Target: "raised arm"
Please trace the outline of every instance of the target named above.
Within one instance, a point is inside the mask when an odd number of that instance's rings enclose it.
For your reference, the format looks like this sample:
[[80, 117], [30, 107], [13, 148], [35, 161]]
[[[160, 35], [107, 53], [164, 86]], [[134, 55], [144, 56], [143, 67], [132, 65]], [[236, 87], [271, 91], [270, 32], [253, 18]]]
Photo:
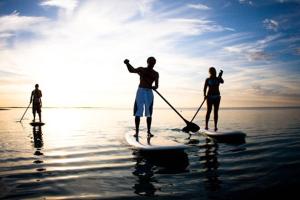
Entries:
[[135, 68], [130, 64], [128, 59], [125, 59], [124, 62], [125, 65], [126, 63], [127, 68], [130, 73], [138, 73], [138, 70]]
[[220, 72], [218, 76], [219, 82], [223, 84], [224, 82], [223, 77], [222, 79], [223, 71], [224, 70], [220, 70]]

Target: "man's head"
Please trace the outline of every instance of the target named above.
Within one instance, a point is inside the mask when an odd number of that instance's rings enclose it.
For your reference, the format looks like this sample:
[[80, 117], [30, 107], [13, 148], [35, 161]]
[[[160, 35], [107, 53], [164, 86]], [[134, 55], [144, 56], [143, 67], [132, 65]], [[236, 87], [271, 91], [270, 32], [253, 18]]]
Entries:
[[39, 85], [37, 84], [35, 84], [35, 89], [38, 89], [39, 87]]
[[147, 60], [148, 68], [149, 68], [153, 69], [155, 64], [156, 64], [156, 59], [153, 57], [149, 57]]

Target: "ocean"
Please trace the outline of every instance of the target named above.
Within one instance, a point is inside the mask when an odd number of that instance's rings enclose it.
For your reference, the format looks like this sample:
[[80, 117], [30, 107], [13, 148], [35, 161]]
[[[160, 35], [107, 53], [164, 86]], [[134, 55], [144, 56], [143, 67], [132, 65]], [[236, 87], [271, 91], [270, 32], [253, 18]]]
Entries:
[[[22, 123], [17, 122], [24, 112], [24, 108], [10, 108], [6, 110], [0, 110], [0, 199], [7, 199], [184, 199], [300, 199], [298, 188], [300, 184], [300, 108], [257, 108], [221, 109], [219, 115], [219, 130], [238, 130], [247, 134], [245, 143], [221, 143], [208, 138], [200, 133], [188, 138], [188, 135], [180, 131], [186, 124], [170, 109], [155, 109], [152, 124], [152, 133], [191, 146], [183, 152], [146, 153], [134, 150], [126, 142], [124, 136], [127, 132], [134, 131], [134, 119], [131, 109], [103, 108], [43, 108], [43, 120], [46, 124], [39, 129], [35, 129], [29, 124], [32, 119], [31, 112], [27, 113]], [[204, 128], [205, 110], [201, 110], [194, 122]], [[188, 119], [191, 119], [196, 109], [179, 109], [180, 113]], [[141, 118], [141, 134], [146, 134], [146, 125], [145, 118]], [[213, 121], [210, 121], [210, 127], [213, 127]]]

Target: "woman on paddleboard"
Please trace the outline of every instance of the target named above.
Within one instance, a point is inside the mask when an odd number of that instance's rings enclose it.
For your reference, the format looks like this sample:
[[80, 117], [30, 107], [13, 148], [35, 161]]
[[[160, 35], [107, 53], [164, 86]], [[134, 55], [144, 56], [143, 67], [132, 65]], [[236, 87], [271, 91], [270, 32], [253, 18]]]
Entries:
[[[217, 78], [216, 74], [216, 70], [214, 67], [210, 67], [209, 70], [210, 77], [206, 79], [204, 87], [204, 96], [207, 100], [207, 107], [206, 120], [206, 124], [205, 129], [208, 130], [208, 124], [210, 116], [212, 110], [212, 106], [214, 106], [214, 119], [215, 131], [219, 130], [218, 129], [217, 127], [218, 119], [218, 114], [220, 102], [221, 98], [219, 89], [219, 85], [224, 83], [224, 81], [222, 78], [223, 71], [221, 70]], [[207, 93], [207, 89], [208, 87], [208, 91]]]

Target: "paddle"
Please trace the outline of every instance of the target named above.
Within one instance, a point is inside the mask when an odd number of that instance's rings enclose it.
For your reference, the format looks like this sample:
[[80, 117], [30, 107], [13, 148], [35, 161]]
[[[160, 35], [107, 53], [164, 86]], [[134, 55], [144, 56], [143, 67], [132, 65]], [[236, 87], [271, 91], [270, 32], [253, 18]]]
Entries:
[[200, 128], [199, 126], [194, 123], [187, 121], [173, 106], [159, 93], [156, 89], [152, 89], [170, 106], [176, 113], [177, 113], [186, 124], [186, 127], [185, 128], [189, 131], [193, 132], [197, 132]]
[[[204, 103], [206, 99], [205, 97], [204, 99], [197, 111], [190, 122], [191, 124], [192, 122], [197, 115]], [[181, 130], [185, 132], [188, 133], [190, 130], [188, 126], [185, 127]]]
[[21, 120], [17, 122], [20, 122], [24, 119], [23, 118], [25, 115], [27, 111], [30, 106], [31, 102], [30, 102], [23, 115], [21, 119], [19, 119]]
[[191, 121], [192, 122], [197, 115], [200, 110], [206, 99], [206, 96], [203, 101], [197, 111], [193, 117]]

